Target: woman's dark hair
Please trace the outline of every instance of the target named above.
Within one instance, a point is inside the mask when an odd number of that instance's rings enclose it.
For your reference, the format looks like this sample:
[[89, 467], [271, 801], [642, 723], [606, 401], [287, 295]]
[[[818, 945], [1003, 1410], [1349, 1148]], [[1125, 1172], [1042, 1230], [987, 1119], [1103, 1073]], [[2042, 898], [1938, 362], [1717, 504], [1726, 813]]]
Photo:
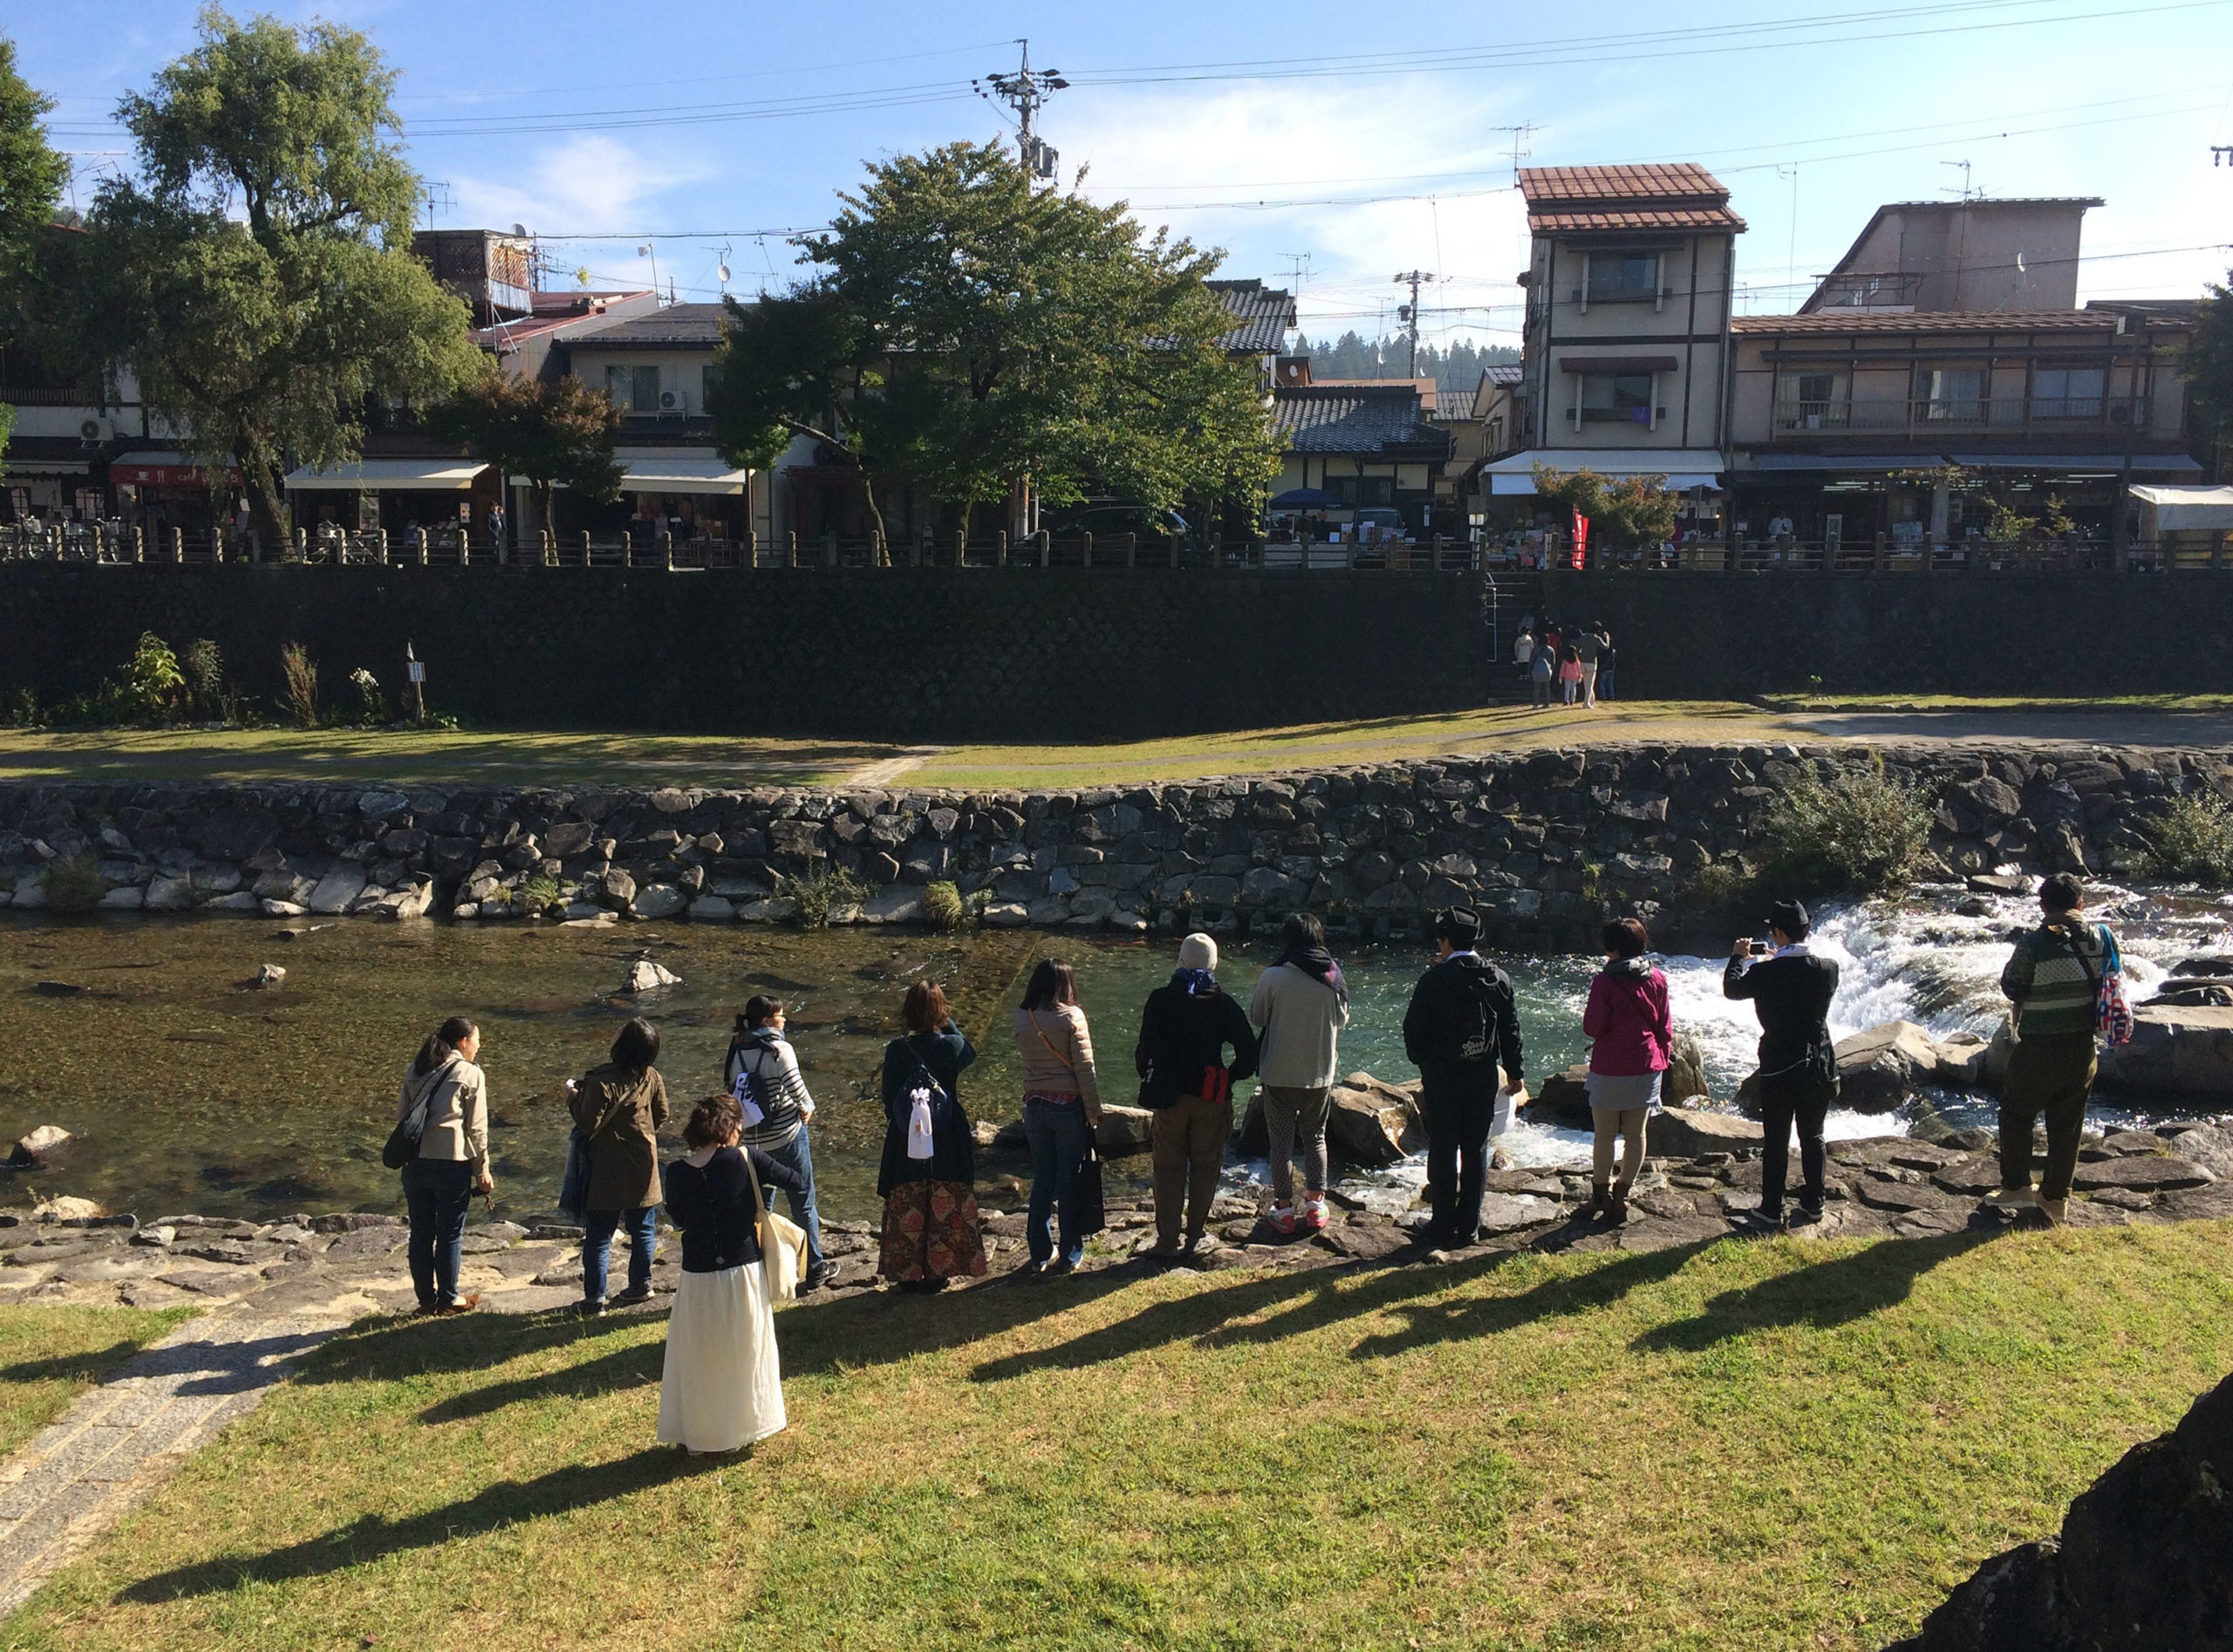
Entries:
[[1570, 662], [1578, 662], [1580, 658], [1578, 644], [1567, 643], [1562, 646], [1562, 661]]
[[2044, 912], [2058, 916], [2079, 908], [2083, 904], [2082, 884], [2075, 875], [2065, 872], [2052, 875], [2043, 880], [2039, 898]]
[[1641, 921], [1632, 917], [1608, 920], [1601, 932], [1601, 940], [1608, 953], [1618, 959], [1626, 959], [1642, 956], [1650, 949], [1648, 932]]
[[725, 1144], [731, 1132], [740, 1127], [742, 1115], [738, 1102], [727, 1095], [713, 1095], [698, 1101], [682, 1132], [686, 1143], [694, 1150]]
[[1322, 922], [1314, 914], [1308, 912], [1293, 912], [1285, 918], [1282, 932], [1282, 954], [1291, 954], [1309, 950], [1324, 950], [1325, 934]]
[[611, 1047], [610, 1056], [613, 1064], [626, 1072], [642, 1073], [654, 1066], [658, 1059], [660, 1040], [659, 1029], [647, 1021], [639, 1017], [632, 1020], [623, 1027]]
[[929, 1033], [938, 1031], [949, 1017], [947, 1000], [941, 987], [933, 983], [918, 981], [909, 988], [902, 1007], [902, 1021], [910, 1034]]
[[769, 1022], [784, 1007], [782, 1000], [770, 995], [758, 994], [748, 1000], [744, 1010], [734, 1021], [734, 1032], [739, 1034], [746, 1034]]
[[1039, 962], [1030, 977], [1021, 1007], [1025, 1011], [1042, 1011], [1077, 1003], [1074, 967], [1062, 960], [1048, 959]]
[[477, 1025], [468, 1017], [454, 1016], [444, 1022], [422, 1045], [413, 1063], [412, 1071], [414, 1075], [424, 1075], [446, 1062], [461, 1042], [477, 1034]]

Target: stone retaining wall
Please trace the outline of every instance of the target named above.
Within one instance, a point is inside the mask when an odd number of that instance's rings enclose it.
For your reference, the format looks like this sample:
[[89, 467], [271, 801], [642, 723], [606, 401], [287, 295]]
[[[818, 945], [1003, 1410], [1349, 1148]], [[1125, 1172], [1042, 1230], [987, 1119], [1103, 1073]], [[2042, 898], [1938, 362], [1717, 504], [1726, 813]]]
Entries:
[[[1307, 905], [1347, 939], [1417, 934], [1428, 911], [1460, 901], [1479, 905], [1499, 945], [1587, 948], [1603, 911], [1633, 911], [1660, 922], [1704, 913], [1762, 851], [1762, 821], [1775, 788], [1809, 758], [1851, 765], [1874, 761], [1853, 747], [1578, 748], [1194, 784], [1083, 791], [505, 790], [380, 786], [0, 786], [0, 884], [17, 908], [45, 904], [47, 866], [71, 856], [97, 858], [109, 909], [588, 920], [781, 921], [796, 915], [782, 882], [847, 870], [870, 892], [837, 921], [920, 922], [925, 885], [951, 880], [993, 925], [1150, 931], [1196, 925], [1229, 932]], [[1888, 773], [1931, 786], [1938, 801], [1934, 850], [1948, 877], [1992, 877], [2004, 867], [2134, 874], [2145, 870], [2143, 820], [2182, 790], [2233, 795], [2233, 768], [2223, 753], [1997, 747], [1883, 751]]]

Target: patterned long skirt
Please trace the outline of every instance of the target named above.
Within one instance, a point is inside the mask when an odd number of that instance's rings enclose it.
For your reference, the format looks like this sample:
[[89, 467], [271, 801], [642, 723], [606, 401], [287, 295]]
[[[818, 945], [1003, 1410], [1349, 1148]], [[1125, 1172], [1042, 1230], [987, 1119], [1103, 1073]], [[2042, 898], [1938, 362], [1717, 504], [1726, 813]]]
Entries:
[[987, 1271], [979, 1212], [971, 1184], [949, 1180], [905, 1183], [887, 1197], [882, 1230], [879, 1273], [895, 1284], [984, 1275]]

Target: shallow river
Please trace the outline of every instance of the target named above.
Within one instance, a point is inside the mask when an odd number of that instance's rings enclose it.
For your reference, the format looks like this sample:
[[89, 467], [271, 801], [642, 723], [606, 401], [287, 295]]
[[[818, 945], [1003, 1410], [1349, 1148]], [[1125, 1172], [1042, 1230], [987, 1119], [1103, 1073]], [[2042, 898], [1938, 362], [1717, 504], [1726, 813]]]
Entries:
[[[567, 1128], [557, 1087], [596, 1062], [635, 1002], [609, 996], [642, 950], [683, 979], [639, 1007], [661, 1025], [670, 1096], [683, 1102], [716, 1086], [733, 1014], [755, 991], [783, 995], [818, 1108], [813, 1139], [827, 1214], [868, 1219], [882, 1124], [873, 1080], [907, 984], [925, 977], [941, 981], [982, 1054], [962, 1087], [973, 1117], [1013, 1117], [1020, 1099], [1007, 1019], [1030, 963], [1051, 952], [1076, 963], [1110, 1100], [1133, 1100], [1130, 1061], [1142, 1000], [1168, 974], [1175, 946], [1002, 932], [953, 940], [884, 929], [800, 933], [756, 928], [635, 925], [618, 930], [341, 921], [289, 942], [269, 923], [235, 919], [52, 918], [0, 916], [0, 1039], [13, 1056], [0, 1071], [0, 1142], [53, 1122], [84, 1137], [52, 1171], [17, 1176], [0, 1202], [20, 1203], [31, 1192], [83, 1194], [146, 1219], [185, 1211], [245, 1215], [399, 1205], [395, 1178], [378, 1162], [402, 1067], [427, 1030], [454, 1012], [481, 1022], [501, 1214], [528, 1219], [551, 1210]], [[2007, 900], [1984, 918], [1954, 915], [1957, 891], [1936, 891], [1824, 915], [1817, 939], [1844, 967], [1833, 1025], [1839, 1035], [1895, 1017], [1990, 1033], [2002, 1008], [1995, 985], [2010, 932], [2032, 909]], [[2190, 897], [2137, 891], [2105, 907], [2141, 992], [2187, 952], [2225, 946], [2233, 910]], [[1424, 957], [1412, 948], [1371, 948], [1343, 958], [1356, 1003], [1342, 1066], [1405, 1080], [1399, 1021]], [[1518, 986], [1531, 1079], [1583, 1058], [1579, 1018], [1594, 959], [1501, 956]], [[1756, 1029], [1750, 1007], [1721, 1000], [1717, 961], [1667, 959], [1678, 1022], [1700, 1036], [1717, 1095], [1727, 1096], [1749, 1067]], [[1520, 1126], [1508, 1143], [1521, 1163], [1572, 1158], [1581, 1134]], [[1221, 977], [1244, 996], [1269, 953], [1260, 944], [1229, 946]], [[1933, 1101], [1955, 1123], [1990, 1120], [1989, 1102], [1942, 1096]], [[1908, 1122], [1834, 1115], [1834, 1134], [1875, 1134]], [[284, 984], [265, 991], [247, 985], [267, 961], [287, 968]], [[1415, 1164], [1374, 1178], [1398, 1190], [1418, 1183]], [[67, 982], [83, 991], [53, 996], [40, 982]], [[2097, 1103], [2104, 1121], [2135, 1116]]]

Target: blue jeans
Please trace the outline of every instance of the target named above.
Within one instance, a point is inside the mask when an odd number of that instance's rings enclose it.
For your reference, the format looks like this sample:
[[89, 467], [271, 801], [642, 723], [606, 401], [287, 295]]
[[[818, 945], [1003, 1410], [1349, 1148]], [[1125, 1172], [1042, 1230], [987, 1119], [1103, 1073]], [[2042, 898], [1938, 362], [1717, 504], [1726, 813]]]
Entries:
[[582, 1252], [585, 1300], [600, 1303], [606, 1300], [610, 1253], [614, 1232], [625, 1227], [630, 1237], [632, 1247], [629, 1266], [629, 1290], [640, 1293], [649, 1291], [655, 1237], [656, 1206], [645, 1206], [623, 1212], [588, 1212]]
[[1027, 1222], [1027, 1234], [1031, 1260], [1042, 1265], [1050, 1259], [1054, 1248], [1048, 1231], [1051, 1207], [1059, 1203], [1061, 1249], [1063, 1258], [1074, 1265], [1082, 1258], [1083, 1240], [1076, 1221], [1076, 1192], [1079, 1171], [1090, 1142], [1082, 1102], [1076, 1100], [1056, 1103], [1033, 1098], [1024, 1102], [1023, 1118], [1033, 1174]]
[[468, 1162], [414, 1158], [405, 1165], [400, 1174], [409, 1217], [408, 1264], [418, 1300], [422, 1307], [447, 1306], [457, 1300], [462, 1236], [472, 1192], [473, 1168]]
[[797, 1173], [803, 1182], [803, 1191], [785, 1191], [793, 1218], [805, 1231], [809, 1268], [821, 1266], [824, 1259], [815, 1190], [814, 1171], [806, 1125], [802, 1124], [790, 1141], [780, 1146], [761, 1148], [769, 1157]]

